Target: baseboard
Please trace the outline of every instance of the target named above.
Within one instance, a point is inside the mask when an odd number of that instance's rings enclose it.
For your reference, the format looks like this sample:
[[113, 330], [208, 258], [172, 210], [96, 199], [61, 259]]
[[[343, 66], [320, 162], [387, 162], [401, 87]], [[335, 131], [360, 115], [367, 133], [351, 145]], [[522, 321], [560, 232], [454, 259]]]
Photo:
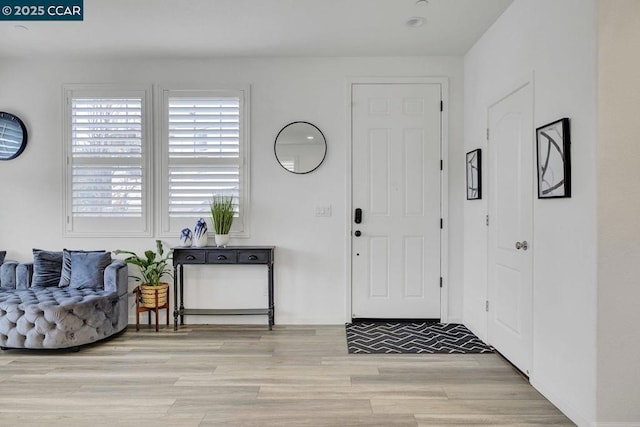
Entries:
[[463, 324], [462, 319], [457, 317], [450, 317], [445, 321], [444, 319], [422, 318], [361, 318], [355, 318], [351, 320], [356, 321], [387, 321], [390, 322], [397, 321], [428, 322], [438, 322], [450, 324]]
[[336, 319], [335, 317], [329, 318], [312, 318], [292, 316], [285, 316], [287, 315], [278, 316], [276, 313], [275, 320], [276, 325], [280, 325], [303, 326], [307, 325], [314, 326], [330, 326], [339, 325], [344, 326], [348, 320], [344, 319]]
[[441, 319], [423, 318], [353, 318], [351, 322], [405, 322], [426, 323], [439, 323]]
[[577, 425], [583, 427], [596, 427], [595, 420], [588, 420], [581, 412], [576, 409], [564, 399], [560, 396], [553, 392], [541, 382], [536, 380], [535, 378], [530, 378], [530, 384], [544, 396], [548, 400], [553, 404], [572, 421]]

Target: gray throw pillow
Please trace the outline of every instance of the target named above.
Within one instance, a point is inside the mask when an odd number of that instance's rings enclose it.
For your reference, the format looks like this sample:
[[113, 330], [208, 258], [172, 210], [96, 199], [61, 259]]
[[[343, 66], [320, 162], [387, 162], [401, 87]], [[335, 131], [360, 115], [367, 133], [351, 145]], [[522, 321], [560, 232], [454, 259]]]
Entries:
[[61, 287], [67, 287], [70, 285], [71, 275], [71, 258], [70, 256], [71, 252], [98, 253], [103, 253], [107, 251], [103, 250], [88, 251], [78, 250], [73, 250], [63, 249], [62, 268], [60, 279], [58, 286]]
[[104, 272], [106, 268], [111, 262], [111, 254], [108, 252], [75, 252], [70, 252], [71, 269], [70, 282], [70, 288], [85, 289], [104, 289]]
[[0, 251], [0, 263], [1, 265], [4, 261], [6, 255], [6, 251]]
[[33, 276], [31, 286], [40, 287], [47, 287], [58, 286], [62, 268], [62, 252], [56, 251], [49, 251], [37, 249], [33, 249]]

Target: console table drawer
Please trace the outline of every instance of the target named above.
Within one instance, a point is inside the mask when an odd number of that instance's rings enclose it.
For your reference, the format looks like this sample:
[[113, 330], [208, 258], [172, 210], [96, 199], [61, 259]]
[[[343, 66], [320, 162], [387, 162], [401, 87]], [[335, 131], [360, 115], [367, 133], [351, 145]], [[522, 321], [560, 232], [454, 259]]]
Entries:
[[238, 263], [255, 263], [264, 264], [268, 263], [269, 259], [269, 252], [260, 250], [254, 251], [241, 250], [238, 254]]
[[186, 251], [182, 250], [178, 252], [175, 250], [173, 259], [174, 265], [179, 263], [196, 264], [204, 264], [206, 261], [205, 252], [201, 251]]
[[206, 257], [207, 263], [212, 264], [233, 264], [237, 263], [237, 251], [229, 250], [208, 250], [206, 253]]

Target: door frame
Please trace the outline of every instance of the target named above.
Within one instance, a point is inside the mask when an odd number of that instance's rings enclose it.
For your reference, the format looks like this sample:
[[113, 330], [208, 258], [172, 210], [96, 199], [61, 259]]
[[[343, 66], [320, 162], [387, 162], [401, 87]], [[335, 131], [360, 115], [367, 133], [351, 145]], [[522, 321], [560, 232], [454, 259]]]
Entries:
[[443, 281], [440, 294], [440, 310], [442, 322], [448, 322], [448, 232], [449, 228], [448, 205], [448, 168], [449, 100], [449, 81], [447, 77], [351, 77], [346, 80], [346, 190], [346, 202], [345, 228], [347, 232], [345, 238], [346, 279], [345, 290], [346, 294], [345, 317], [348, 323], [352, 318], [352, 230], [353, 225], [352, 216], [353, 211], [352, 194], [353, 172], [352, 157], [353, 141], [352, 122], [353, 86], [359, 84], [439, 84], [441, 88], [441, 98], [443, 102], [443, 109], [440, 122], [441, 130], [441, 138], [440, 147], [442, 163], [440, 209], [443, 226], [440, 232], [440, 275]]
[[[535, 200], [537, 180], [537, 172], [535, 146], [535, 73], [531, 72], [530, 74], [521, 76], [521, 78], [511, 81], [510, 84], [503, 86], [499, 92], [501, 95], [493, 99], [486, 107], [486, 119], [487, 139], [485, 140], [487, 152], [486, 170], [482, 173], [487, 177], [486, 181], [487, 198], [486, 211], [487, 217], [491, 213], [491, 209], [489, 193], [492, 191], [490, 178], [491, 174], [490, 169], [492, 165], [491, 158], [491, 146], [488, 138], [490, 126], [490, 109], [518, 91], [529, 85], [531, 89], [532, 133], [532, 145], [530, 148], [532, 152], [532, 186], [531, 190], [532, 202], [531, 222], [532, 240], [535, 232]], [[534, 335], [535, 322], [534, 324], [534, 287], [535, 265], [535, 241], [531, 248], [531, 299], [530, 322], [531, 328], [530, 332], [529, 361], [529, 370], [525, 373], [530, 379], [533, 373]], [[489, 263], [492, 258], [490, 255], [490, 240], [489, 233], [492, 231], [488, 228], [486, 238], [486, 264], [485, 299], [490, 304], [491, 289], [489, 273], [490, 272]], [[490, 311], [485, 311], [485, 341], [490, 344], [489, 333]]]

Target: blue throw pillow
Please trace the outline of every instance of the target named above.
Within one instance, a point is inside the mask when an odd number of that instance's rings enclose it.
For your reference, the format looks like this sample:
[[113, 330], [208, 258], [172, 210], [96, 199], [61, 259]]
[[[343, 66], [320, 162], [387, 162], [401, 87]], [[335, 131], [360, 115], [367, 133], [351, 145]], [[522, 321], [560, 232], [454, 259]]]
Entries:
[[70, 252], [71, 271], [70, 280], [70, 288], [85, 289], [104, 289], [104, 272], [106, 268], [111, 262], [111, 254], [108, 252], [75, 252]]
[[63, 249], [62, 268], [60, 279], [58, 286], [61, 287], [67, 287], [70, 285], [71, 273], [71, 258], [70, 256], [71, 252], [83, 252], [87, 253], [90, 252], [103, 253], [107, 251], [103, 250], [87, 251], [77, 250], [73, 250]]
[[49, 251], [37, 249], [33, 249], [33, 276], [31, 286], [40, 287], [47, 287], [58, 286], [60, 279], [62, 267], [62, 252], [56, 251]]

